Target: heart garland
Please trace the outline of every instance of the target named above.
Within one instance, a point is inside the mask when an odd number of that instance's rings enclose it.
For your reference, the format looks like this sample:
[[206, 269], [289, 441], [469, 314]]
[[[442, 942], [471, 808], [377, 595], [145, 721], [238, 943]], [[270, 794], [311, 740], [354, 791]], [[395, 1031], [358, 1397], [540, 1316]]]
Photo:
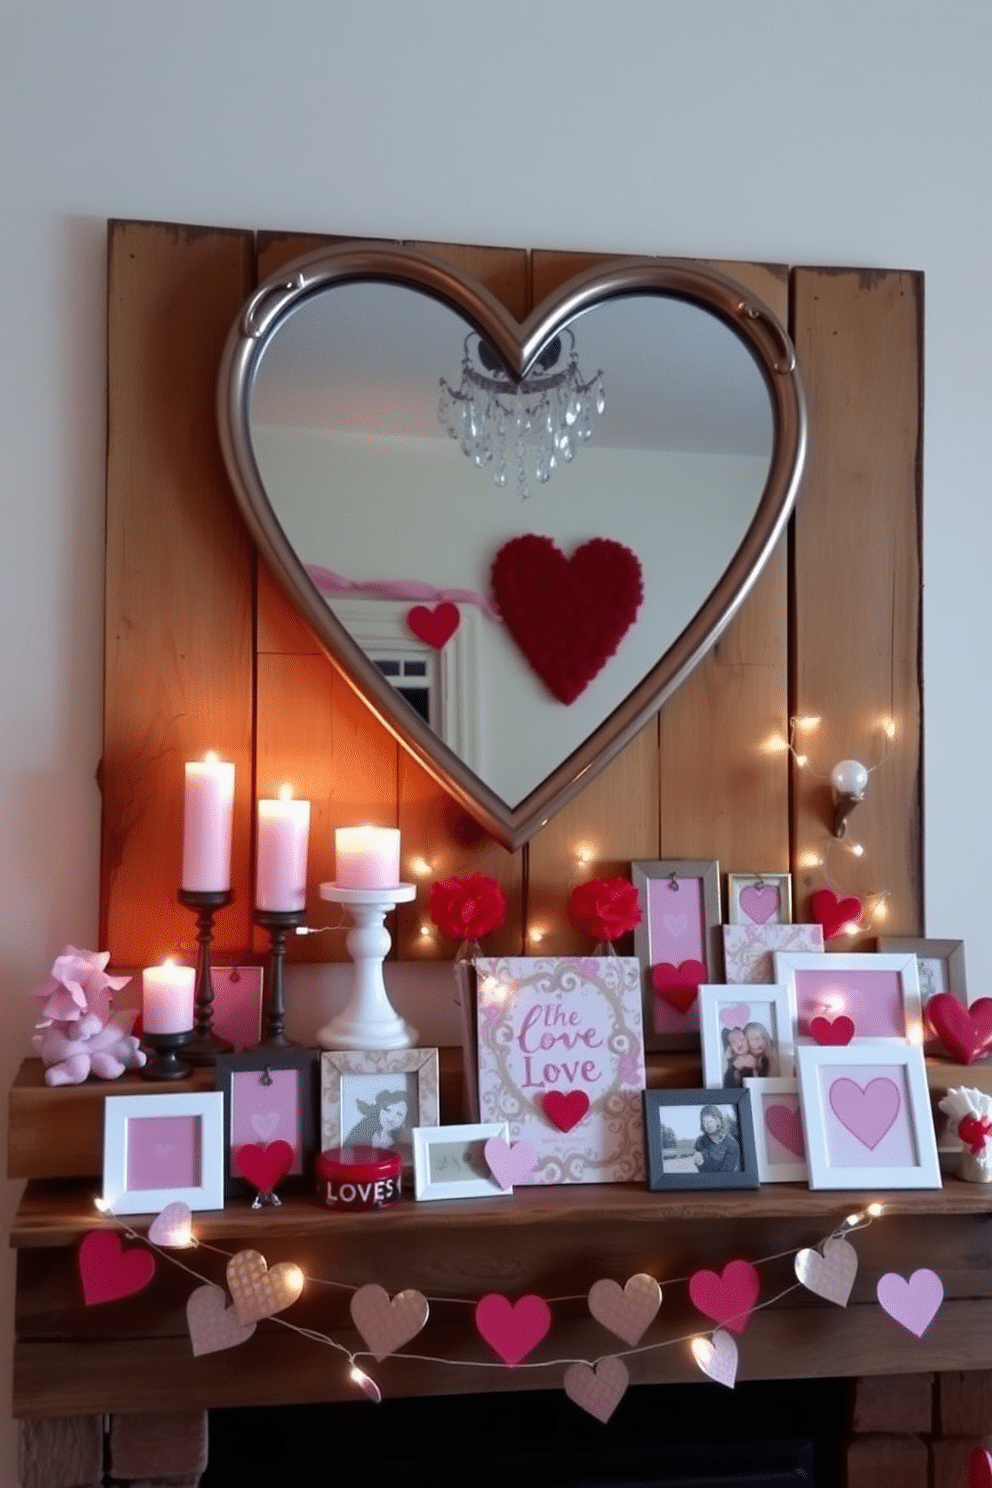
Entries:
[[878, 1281], [876, 1288], [877, 1301], [886, 1313], [917, 1337], [921, 1337], [934, 1319], [944, 1299], [944, 1288], [940, 1277], [928, 1268], [919, 1268], [907, 1279], [897, 1273], [885, 1273]]
[[433, 649], [441, 650], [458, 628], [460, 621], [458, 606], [450, 602], [441, 602], [431, 609], [423, 605], [414, 606], [407, 613], [406, 619], [408, 627], [415, 636]]
[[540, 1297], [534, 1294], [525, 1295], [513, 1303], [501, 1293], [488, 1293], [480, 1300], [475, 1309], [475, 1324], [481, 1336], [503, 1362], [511, 1367], [518, 1364], [539, 1345], [550, 1329], [551, 1313], [547, 1303]]
[[735, 1384], [739, 1358], [737, 1346], [733, 1338], [722, 1329], [717, 1329], [713, 1334], [711, 1339], [694, 1338], [691, 1343], [691, 1349], [697, 1365], [709, 1378], [732, 1389]]
[[192, 1242], [192, 1214], [187, 1204], [177, 1201], [166, 1206], [155, 1218], [149, 1227], [148, 1238], [151, 1242], [164, 1248], [188, 1249]]
[[247, 1341], [256, 1331], [255, 1321], [243, 1324], [239, 1322], [233, 1306], [228, 1306], [226, 1294], [219, 1286], [207, 1284], [196, 1289], [187, 1300], [186, 1313], [193, 1354], [197, 1357], [235, 1347]]
[[304, 1277], [300, 1268], [291, 1262], [281, 1262], [270, 1269], [264, 1257], [255, 1250], [242, 1250], [232, 1257], [226, 1266], [226, 1277], [237, 1321], [243, 1326], [273, 1315], [285, 1309], [298, 1299], [303, 1289]]
[[857, 1274], [858, 1260], [856, 1251], [844, 1237], [833, 1237], [825, 1242], [821, 1252], [813, 1249], [802, 1249], [796, 1254], [794, 1267], [797, 1278], [804, 1287], [817, 1295], [842, 1307], [846, 1306]]

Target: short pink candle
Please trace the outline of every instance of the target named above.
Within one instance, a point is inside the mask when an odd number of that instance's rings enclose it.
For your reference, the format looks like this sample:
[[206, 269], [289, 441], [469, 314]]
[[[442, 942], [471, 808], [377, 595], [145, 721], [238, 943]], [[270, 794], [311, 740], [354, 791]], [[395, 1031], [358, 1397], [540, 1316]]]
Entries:
[[340, 888], [355, 889], [374, 889], [395, 887], [399, 883], [400, 833], [398, 829], [363, 826], [350, 828], [337, 828], [335, 834], [336, 864], [335, 881]]
[[145, 969], [142, 974], [142, 1023], [144, 1032], [152, 1034], [168, 1034], [190, 1031], [194, 1026], [194, 993], [195, 969], [166, 960], [162, 965]]
[[257, 840], [256, 907], [260, 911], [291, 912], [305, 908], [310, 808], [310, 802], [292, 799], [289, 787], [283, 787], [279, 799], [261, 799], [258, 803]]
[[201, 762], [188, 762], [185, 766], [183, 853], [181, 888], [188, 892], [225, 892], [230, 889], [235, 766], [211, 753]]

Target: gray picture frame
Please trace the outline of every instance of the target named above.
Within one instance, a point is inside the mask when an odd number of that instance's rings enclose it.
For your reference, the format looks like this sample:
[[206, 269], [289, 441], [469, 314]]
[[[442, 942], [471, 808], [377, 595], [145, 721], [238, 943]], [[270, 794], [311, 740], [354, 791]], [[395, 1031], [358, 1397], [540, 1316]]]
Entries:
[[[750, 1093], [747, 1089], [718, 1090], [700, 1088], [649, 1090], [643, 1095], [648, 1159], [648, 1186], [651, 1191], [726, 1189], [757, 1189], [760, 1184]], [[689, 1153], [680, 1151], [691, 1139], [684, 1134], [691, 1123], [694, 1108], [700, 1134], [705, 1107], [732, 1107], [737, 1123], [736, 1137], [740, 1148], [740, 1168], [720, 1171], [683, 1170]], [[665, 1122], [665, 1113], [672, 1113], [672, 1120]]]
[[677, 964], [678, 950], [658, 940], [652, 929], [651, 901], [667, 886], [690, 880], [698, 881], [701, 920], [698, 929], [707, 973], [704, 983], [719, 983], [724, 980], [723, 959], [720, 868], [717, 860], [662, 859], [632, 861], [631, 878], [637, 890], [642, 911], [641, 923], [635, 928], [635, 954], [641, 965], [644, 1048], [649, 1051], [691, 1049], [699, 1046], [698, 1001], [695, 1016], [686, 1018], [691, 1025], [683, 1030], [660, 1031], [656, 1028], [655, 1007], [657, 994], [652, 981], [652, 971], [655, 965], [666, 962]]

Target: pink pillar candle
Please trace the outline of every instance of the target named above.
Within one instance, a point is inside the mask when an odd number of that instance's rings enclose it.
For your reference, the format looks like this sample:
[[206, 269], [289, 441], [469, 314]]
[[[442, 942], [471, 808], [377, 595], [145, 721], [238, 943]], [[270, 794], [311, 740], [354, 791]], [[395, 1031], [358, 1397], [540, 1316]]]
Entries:
[[310, 801], [294, 800], [284, 787], [279, 799], [258, 800], [257, 839], [256, 906], [258, 910], [280, 912], [299, 911], [305, 908], [310, 808]]
[[194, 996], [195, 968], [178, 965], [167, 959], [162, 965], [145, 969], [142, 974], [142, 1024], [144, 1032], [151, 1034], [171, 1034], [192, 1030], [194, 1022]]
[[363, 826], [350, 828], [337, 828], [335, 834], [336, 866], [335, 881], [340, 888], [355, 889], [373, 889], [394, 887], [399, 883], [400, 833], [398, 829]]
[[201, 762], [188, 762], [185, 766], [183, 857], [181, 887], [186, 892], [225, 892], [231, 888], [231, 855], [235, 770], [234, 763], [221, 761], [212, 752]]

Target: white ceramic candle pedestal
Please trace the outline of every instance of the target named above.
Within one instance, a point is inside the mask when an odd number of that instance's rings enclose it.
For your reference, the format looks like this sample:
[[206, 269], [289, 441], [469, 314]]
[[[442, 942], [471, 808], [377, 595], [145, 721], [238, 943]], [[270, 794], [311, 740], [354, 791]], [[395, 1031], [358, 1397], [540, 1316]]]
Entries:
[[354, 964], [353, 990], [347, 1006], [317, 1033], [317, 1043], [327, 1049], [387, 1050], [413, 1047], [417, 1044], [418, 1033], [396, 1013], [389, 1002], [383, 978], [383, 961], [391, 946], [391, 936], [383, 924], [387, 911], [399, 903], [409, 902], [416, 897], [416, 885], [400, 884], [388, 888], [346, 889], [332, 882], [321, 884], [319, 892], [322, 899], [346, 906], [355, 921], [345, 940]]

